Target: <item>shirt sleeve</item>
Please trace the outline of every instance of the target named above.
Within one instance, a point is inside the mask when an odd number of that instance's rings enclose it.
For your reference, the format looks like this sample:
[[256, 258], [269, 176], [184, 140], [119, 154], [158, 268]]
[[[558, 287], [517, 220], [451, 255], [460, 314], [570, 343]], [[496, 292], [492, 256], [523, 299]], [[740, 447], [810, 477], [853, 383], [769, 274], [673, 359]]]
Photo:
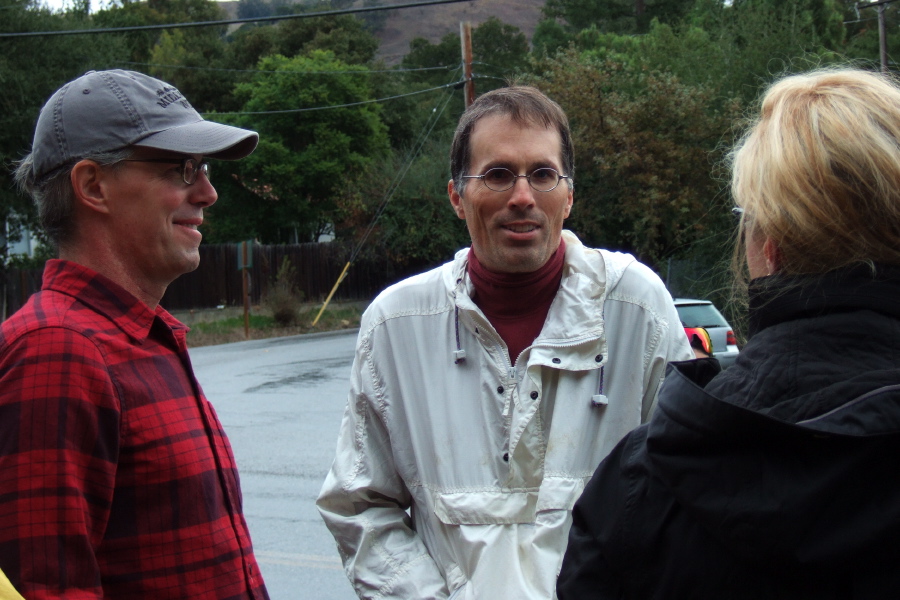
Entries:
[[448, 589], [443, 576], [418, 535], [413, 528], [407, 511], [411, 504], [411, 496], [394, 464], [390, 436], [373, 402], [376, 394], [365, 342], [361, 342], [351, 376], [351, 392], [340, 430], [335, 460], [317, 501], [319, 511], [335, 539], [348, 576], [359, 598], [441, 600], [448, 598]]
[[64, 598], [103, 598], [96, 554], [105, 530], [112, 500], [119, 446], [120, 412], [118, 398], [100, 350], [88, 337], [65, 328], [54, 327], [35, 330], [13, 341], [0, 355], [0, 531], [0, 568], [8, 575], [13, 585], [29, 600]]

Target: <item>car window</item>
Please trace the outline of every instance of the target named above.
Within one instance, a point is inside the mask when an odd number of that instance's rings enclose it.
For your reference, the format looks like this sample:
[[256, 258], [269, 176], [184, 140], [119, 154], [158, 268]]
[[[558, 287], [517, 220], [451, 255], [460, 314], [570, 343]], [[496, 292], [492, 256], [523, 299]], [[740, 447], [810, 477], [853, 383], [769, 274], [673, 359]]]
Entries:
[[726, 320], [712, 304], [689, 304], [687, 305], [677, 305], [676, 308], [682, 322], [685, 327], [727, 327], [729, 326]]

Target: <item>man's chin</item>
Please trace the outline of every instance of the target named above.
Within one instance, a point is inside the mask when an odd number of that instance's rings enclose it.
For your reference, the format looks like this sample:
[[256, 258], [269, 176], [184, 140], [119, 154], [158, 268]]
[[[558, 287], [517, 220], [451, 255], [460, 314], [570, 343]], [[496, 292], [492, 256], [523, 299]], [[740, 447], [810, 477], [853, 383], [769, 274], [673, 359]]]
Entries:
[[181, 274], [184, 274], [195, 271], [200, 265], [200, 261], [199, 250], [195, 250], [186, 252], [181, 263]]

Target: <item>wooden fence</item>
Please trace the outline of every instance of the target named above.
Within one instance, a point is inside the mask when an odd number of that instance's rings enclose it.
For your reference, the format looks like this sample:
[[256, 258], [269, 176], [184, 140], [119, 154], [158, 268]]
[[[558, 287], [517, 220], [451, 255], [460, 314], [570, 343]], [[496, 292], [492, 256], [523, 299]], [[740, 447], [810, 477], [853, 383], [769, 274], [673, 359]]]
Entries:
[[[339, 276], [350, 255], [350, 247], [338, 242], [268, 246], [252, 244], [252, 265], [249, 269], [251, 304], [260, 303], [274, 282], [282, 261], [287, 258], [295, 270], [294, 286], [301, 292], [303, 301], [318, 302], [324, 300]], [[242, 272], [237, 268], [240, 245], [234, 244], [200, 245], [200, 268], [178, 278], [168, 288], [160, 304], [169, 310], [209, 308], [220, 305], [240, 307], [243, 303]], [[412, 274], [385, 259], [367, 258], [355, 261], [334, 296], [334, 300], [369, 300], [388, 285]], [[12, 314], [40, 287], [42, 269], [28, 269], [8, 268], [5, 279], [4, 316]]]

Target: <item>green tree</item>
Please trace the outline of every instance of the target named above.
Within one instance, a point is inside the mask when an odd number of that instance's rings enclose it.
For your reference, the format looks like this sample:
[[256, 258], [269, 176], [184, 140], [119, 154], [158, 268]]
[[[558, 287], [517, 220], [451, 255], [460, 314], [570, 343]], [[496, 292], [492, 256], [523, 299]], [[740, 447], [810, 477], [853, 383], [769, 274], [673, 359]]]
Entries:
[[[760, 87], [777, 76], [840, 60], [844, 45], [844, 35], [842, 7], [836, 0], [796, 0], [788, 3], [775, 0], [736, 0], [730, 7], [717, 0], [699, 0], [690, 19], [691, 25], [704, 31], [707, 43], [714, 49], [714, 53], [704, 65], [712, 71], [708, 76], [719, 81], [719, 85], [748, 100], [755, 98]], [[671, 56], [672, 47], [663, 45], [657, 50], [656, 57], [667, 53]], [[680, 36], [683, 30], [675, 30], [675, 37]]]
[[594, 59], [621, 62], [635, 68], [665, 71], [677, 76], [682, 83], [689, 85], [703, 85], [719, 91], [719, 98], [741, 97], [748, 102], [757, 96], [759, 88], [775, 76], [838, 60], [843, 38], [840, 7], [834, 0], [799, 0], [795, 2], [780, 2], [765, 0], [739, 0], [729, 7], [720, 0], [698, 0], [687, 19], [673, 24], [654, 19], [645, 35], [636, 36], [607, 32], [593, 26], [582, 30], [571, 37], [572, 46]]
[[[495, 17], [490, 18], [472, 29], [473, 70], [477, 79], [476, 83], [479, 93], [505, 85], [507, 79], [513, 78], [527, 66], [528, 54], [528, 42], [526, 36], [515, 26], [503, 23]], [[423, 38], [414, 38], [410, 43], [410, 51], [402, 60], [401, 67], [409, 69], [443, 67], [450, 71], [460, 67], [462, 62], [460, 37], [458, 33], [448, 33], [436, 45]], [[422, 83], [431, 86], [446, 83], [446, 72], [438, 71], [427, 71], [411, 77], [411, 82]]]
[[[12, 38], [0, 38], [0, 79], [3, 83], [4, 92], [0, 97], [0, 161], [5, 167], [0, 174], [0, 219], [7, 224], [9, 239], [16, 240], [24, 226], [39, 233], [34, 208], [30, 200], [15, 190], [9, 167], [31, 150], [34, 128], [40, 109], [49, 96], [63, 84], [91, 69], [106, 68], [125, 52], [123, 40], [120, 36], [95, 36], [74, 35]], [[0, 0], [0, 32], [46, 31], [87, 28], [91, 26], [87, 3], [77, 4], [67, 12], [54, 13], [29, 0]]]
[[[128, 39], [131, 46], [131, 61], [138, 63], [130, 66], [176, 85], [199, 111], [224, 110], [234, 107], [228, 104], [228, 92], [234, 86], [231, 73], [209, 69], [221, 65], [224, 59], [226, 25], [212, 26], [179, 28], [129, 34]], [[213, 21], [227, 19], [227, 13], [213, 0], [151, 0], [144, 2], [125, 0], [122, 4], [97, 13], [94, 20], [103, 27]]]
[[[528, 66], [528, 45], [526, 36], [517, 28], [492, 17], [473, 29], [472, 34], [473, 73], [477, 95], [505, 85], [511, 80], [515, 80]], [[411, 89], [425, 89], [462, 81], [463, 76], [460, 37], [458, 33], [448, 33], [436, 45], [423, 38], [414, 38], [410, 43], [410, 51], [401, 62], [401, 68], [412, 70], [407, 74], [406, 82]], [[407, 103], [408, 116], [398, 123], [402, 129], [404, 123], [415, 123], [413, 127], [405, 131], [414, 134], [431, 114], [433, 98], [423, 97]], [[465, 107], [462, 85], [458, 86], [452, 102], [435, 129], [437, 135], [452, 131]], [[399, 136], [399, 143], [395, 143], [395, 148], [404, 144], [404, 136]]]
[[[210, 238], [219, 241], [256, 237], [265, 242], [314, 241], [335, 222], [336, 198], [351, 175], [365, 170], [371, 161], [388, 151], [387, 130], [381, 119], [381, 107], [376, 103], [359, 104], [373, 99], [365, 67], [344, 64], [331, 51], [315, 50], [308, 55], [291, 58], [277, 55], [262, 59], [252, 82], [237, 85], [236, 95], [243, 101], [243, 114], [236, 117], [237, 124], [258, 130], [262, 141], [250, 157], [235, 164], [220, 166], [231, 171], [220, 180], [227, 186], [229, 200], [210, 209]], [[296, 107], [334, 107], [310, 112], [295, 112]]]
[[[226, 38], [220, 46], [201, 47], [188, 37], [181, 37], [167, 47], [166, 40], [161, 42], [155, 53], [154, 62], [165, 64], [177, 65], [177, 69], [159, 70], [178, 78], [174, 82], [199, 91], [199, 97], [211, 99], [206, 110], [231, 111], [239, 110], [241, 101], [233, 95], [236, 83], [249, 83], [254, 77], [253, 72], [262, 58], [270, 55], [294, 56], [307, 54], [316, 49], [333, 51], [337, 59], [349, 64], [367, 64], [373, 60], [379, 43], [359, 19], [349, 15], [286, 20], [272, 24], [246, 24]], [[184, 67], [196, 67], [202, 64], [221, 70], [215, 71], [192, 70]], [[284, 5], [289, 8], [296, 5]]]
[[555, 19], [545, 18], [538, 23], [532, 36], [532, 43], [533, 51], [536, 56], [542, 56], [553, 55], [558, 51], [566, 48], [573, 38], [570, 32], [568, 32], [564, 26]]
[[[373, 162], [369, 169], [353, 179], [341, 199], [341, 218], [337, 232], [339, 236], [359, 241], [371, 223], [376, 214], [380, 215], [364, 249], [371, 256], [380, 257], [407, 270], [422, 270], [448, 260], [456, 250], [467, 245], [469, 241], [465, 223], [458, 218], [452, 209], [447, 194], [447, 183], [450, 177], [447, 150], [450, 143], [448, 136], [426, 142], [421, 153], [412, 158], [408, 154], [393, 153]], [[391, 186], [398, 175], [406, 173], [395, 189]]]
[[[844, 54], [851, 58], [865, 60], [880, 65], [879, 7], [857, 8], [859, 3], [848, 0], [843, 0], [845, 29], [846, 33], [845, 39]], [[889, 68], [895, 71], [897, 63], [896, 57], [900, 49], [900, 6], [895, 3], [883, 5], [884, 12], [886, 43]]]
[[715, 102], [716, 90], [701, 85], [687, 86], [669, 73], [638, 68], [619, 62], [592, 58], [573, 49], [546, 61], [534, 83], [560, 103], [570, 117], [576, 151], [576, 199], [569, 225], [591, 244], [630, 251], [650, 264], [659, 266], [666, 258], [685, 254], [693, 243], [728, 226], [727, 199], [719, 193], [720, 185], [712, 175], [712, 165], [721, 160], [721, 150], [739, 110], [738, 102]]
[[263, 57], [275, 54], [291, 57], [317, 50], [331, 51], [337, 59], [349, 64], [363, 64], [372, 61], [378, 48], [378, 40], [367, 30], [361, 20], [351, 15], [332, 16], [285, 20], [272, 25], [245, 25], [232, 35], [227, 66], [233, 68], [252, 68]]
[[628, 34], [645, 33], [654, 19], [667, 23], [677, 23], [687, 14], [695, 0], [547, 0], [543, 12], [547, 18], [564, 20], [571, 29], [576, 31], [592, 26], [603, 32], [610, 32]]
[[[376, 11], [366, 12], [359, 15], [359, 18], [364, 22], [366, 29], [374, 34], [378, 34], [383, 30], [387, 20], [388, 11], [380, 10]], [[363, 0], [363, 7], [376, 7], [385, 4], [380, 0]]]
[[[217, 2], [210, 0], [148, 0], [144, 2], [132, 0], [121, 0], [121, 4], [115, 4], [92, 15], [91, 20], [96, 27], [105, 28], [219, 20], [225, 19], [227, 15]], [[150, 60], [153, 49], [161, 34], [156, 30], [132, 32], [122, 35], [129, 49], [127, 53], [120, 56], [120, 60], [146, 62]], [[208, 38], [221, 38], [224, 33], [224, 26], [214, 27], [191, 28], [190, 39], [209, 46]]]
[[[157, 43], [152, 49], [150, 61], [153, 66], [145, 68], [153, 75], [176, 86], [199, 112], [234, 109], [235, 104], [230, 101], [229, 89], [234, 85], [234, 73], [209, 67], [223, 64], [226, 48], [224, 41], [221, 36], [199, 35], [193, 30], [176, 29], [162, 32]], [[169, 67], [160, 65], [174, 65]]]
[[238, 0], [237, 9], [237, 16], [241, 19], [249, 19], [270, 16], [273, 12], [273, 8], [271, 3], [265, 0]]

